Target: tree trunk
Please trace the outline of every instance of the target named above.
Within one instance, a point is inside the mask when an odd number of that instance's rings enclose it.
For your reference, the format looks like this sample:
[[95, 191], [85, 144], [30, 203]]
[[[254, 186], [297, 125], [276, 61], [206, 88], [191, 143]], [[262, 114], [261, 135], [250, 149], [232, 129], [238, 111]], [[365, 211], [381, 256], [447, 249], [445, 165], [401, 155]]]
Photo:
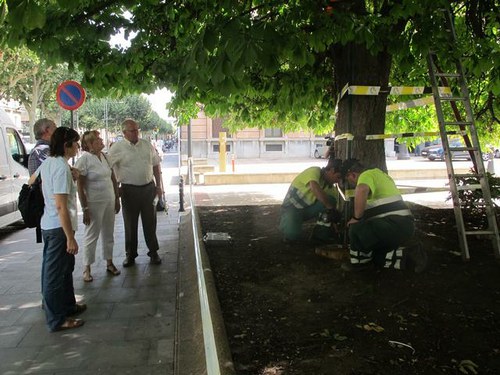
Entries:
[[[363, 136], [384, 133], [385, 123], [385, 111], [387, 99], [387, 94], [371, 95], [345, 95], [338, 102], [338, 112], [334, 129], [336, 135], [351, 133], [356, 137], [353, 141], [339, 140], [335, 142], [335, 151], [336, 157], [343, 159], [347, 157], [353, 157], [358, 159], [367, 166], [375, 166], [387, 171], [384, 146], [384, 140], [365, 140]], [[340, 93], [345, 85], [377, 86], [388, 87], [392, 56], [385, 50], [373, 56], [364, 45], [351, 43], [344, 46], [338, 44], [333, 48], [334, 58], [334, 73], [337, 92]]]

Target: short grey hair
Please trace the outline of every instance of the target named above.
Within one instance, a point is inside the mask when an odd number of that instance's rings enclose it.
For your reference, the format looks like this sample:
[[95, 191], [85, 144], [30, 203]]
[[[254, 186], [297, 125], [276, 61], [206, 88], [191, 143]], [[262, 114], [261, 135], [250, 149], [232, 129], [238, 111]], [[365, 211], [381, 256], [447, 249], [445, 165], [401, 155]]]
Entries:
[[55, 125], [54, 121], [47, 118], [43, 118], [36, 121], [33, 127], [34, 135], [36, 140], [42, 139], [43, 134], [53, 125]]
[[122, 131], [126, 131], [128, 125], [138, 125], [136, 121], [130, 118], [127, 119], [125, 119], [122, 123], [122, 127], [121, 125]]

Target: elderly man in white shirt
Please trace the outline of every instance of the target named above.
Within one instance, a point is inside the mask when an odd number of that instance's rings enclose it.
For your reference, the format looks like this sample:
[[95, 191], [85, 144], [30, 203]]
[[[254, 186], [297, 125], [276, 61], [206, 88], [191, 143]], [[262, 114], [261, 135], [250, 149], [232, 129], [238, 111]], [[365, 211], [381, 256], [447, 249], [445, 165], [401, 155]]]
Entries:
[[161, 198], [162, 194], [161, 181], [160, 158], [149, 141], [139, 138], [139, 126], [133, 119], [127, 119], [122, 124], [122, 129], [125, 139], [113, 144], [109, 151], [109, 156], [119, 184], [125, 232], [125, 245], [126, 257], [123, 263], [124, 267], [134, 266], [137, 255], [138, 239], [138, 220], [140, 215], [146, 244], [149, 250], [148, 255], [152, 264], [161, 264], [161, 260], [157, 252], [159, 248], [156, 232], [157, 221], [156, 216], [156, 208], [153, 203], [156, 197]]

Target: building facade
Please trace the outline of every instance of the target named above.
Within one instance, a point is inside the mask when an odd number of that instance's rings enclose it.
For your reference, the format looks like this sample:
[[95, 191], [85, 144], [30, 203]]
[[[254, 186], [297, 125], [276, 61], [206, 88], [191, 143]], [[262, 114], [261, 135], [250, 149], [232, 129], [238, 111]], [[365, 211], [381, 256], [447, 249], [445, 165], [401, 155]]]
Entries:
[[[266, 129], [248, 128], [231, 133], [223, 127], [223, 120], [219, 118], [211, 118], [206, 116], [204, 112], [200, 111], [197, 118], [191, 120], [191, 154], [195, 158], [217, 159], [219, 155], [219, 133], [226, 132], [226, 152], [230, 155], [241, 159], [258, 158], [295, 158], [314, 157], [316, 149], [327, 144], [324, 136], [304, 131], [285, 133], [279, 128]], [[188, 125], [183, 125], [180, 129], [180, 143], [182, 156], [188, 154]]]
[[0, 102], [0, 107], [11, 119], [15, 127], [18, 131], [22, 133], [24, 129], [29, 122], [29, 117], [24, 107], [17, 102], [12, 100], [8, 101], [2, 99]]

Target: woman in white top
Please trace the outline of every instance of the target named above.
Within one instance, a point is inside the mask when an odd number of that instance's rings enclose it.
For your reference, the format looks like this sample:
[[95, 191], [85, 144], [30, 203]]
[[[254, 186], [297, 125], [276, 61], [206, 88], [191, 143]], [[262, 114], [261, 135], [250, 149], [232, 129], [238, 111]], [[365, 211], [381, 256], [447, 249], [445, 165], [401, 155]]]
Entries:
[[84, 151], [75, 166], [79, 170], [78, 187], [78, 192], [83, 212], [83, 222], [86, 226], [84, 240], [83, 262], [85, 267], [83, 273], [85, 282], [92, 282], [91, 266], [95, 261], [95, 255], [97, 242], [100, 235], [102, 244], [102, 256], [107, 262], [106, 272], [116, 277], [120, 272], [115, 266], [112, 259], [113, 255], [115, 214], [120, 211], [120, 204], [116, 180], [107, 158], [102, 152], [104, 144], [97, 131], [85, 131], [82, 137], [82, 150]]
[[45, 205], [41, 222], [41, 226], [44, 245], [41, 278], [42, 283], [43, 305], [45, 311], [47, 324], [50, 331], [56, 331], [81, 327], [85, 321], [76, 319], [70, 317], [86, 311], [86, 304], [76, 304], [74, 292], [72, 274], [75, 262], [75, 256], [78, 252], [78, 244], [75, 238], [75, 233], [77, 226], [76, 188], [68, 161], [76, 155], [79, 149], [79, 135], [75, 130], [65, 127], [59, 127], [53, 132], [50, 143], [50, 156], [46, 159], [32, 176], [30, 182], [33, 182], [40, 174]]

